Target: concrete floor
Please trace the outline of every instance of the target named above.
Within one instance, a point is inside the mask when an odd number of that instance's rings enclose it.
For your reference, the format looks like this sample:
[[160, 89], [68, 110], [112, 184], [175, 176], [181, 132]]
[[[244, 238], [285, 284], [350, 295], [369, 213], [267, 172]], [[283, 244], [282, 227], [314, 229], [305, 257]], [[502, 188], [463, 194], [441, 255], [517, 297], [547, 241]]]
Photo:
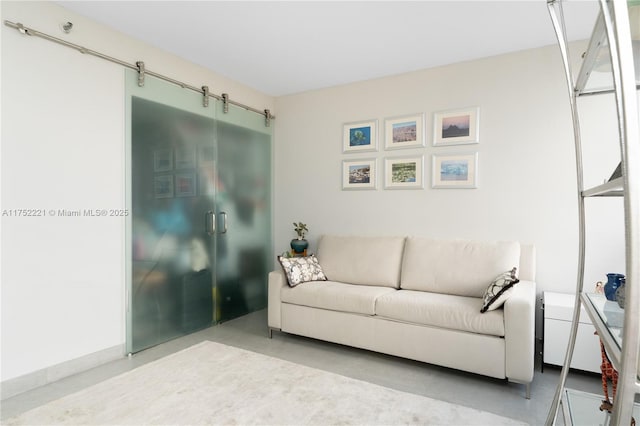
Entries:
[[[531, 400], [524, 399], [524, 386], [482, 376], [367, 351], [282, 333], [275, 332], [272, 339], [268, 338], [266, 310], [262, 310], [163, 344], [141, 352], [131, 357], [121, 359], [5, 400], [1, 402], [1, 421], [5, 420], [15, 415], [82, 389], [91, 385], [205, 340], [222, 343], [399, 390], [490, 412], [536, 425], [544, 424], [560, 373], [560, 368], [545, 366], [543, 374], [537, 366], [531, 390]], [[568, 379], [567, 387], [598, 394], [602, 391], [599, 374], [571, 372]], [[562, 414], [560, 414], [558, 424], [562, 424]]]

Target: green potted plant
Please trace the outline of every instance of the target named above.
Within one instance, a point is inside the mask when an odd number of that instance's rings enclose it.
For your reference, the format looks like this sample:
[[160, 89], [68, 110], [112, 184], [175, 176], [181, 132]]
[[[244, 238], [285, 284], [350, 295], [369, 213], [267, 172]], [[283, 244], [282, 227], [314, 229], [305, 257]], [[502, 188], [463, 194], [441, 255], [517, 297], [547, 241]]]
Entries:
[[292, 249], [294, 253], [299, 254], [304, 253], [308, 246], [308, 242], [305, 238], [306, 233], [308, 232], [308, 228], [306, 224], [299, 222], [298, 223], [294, 222], [294, 229], [297, 234], [297, 238], [292, 239], [290, 244]]

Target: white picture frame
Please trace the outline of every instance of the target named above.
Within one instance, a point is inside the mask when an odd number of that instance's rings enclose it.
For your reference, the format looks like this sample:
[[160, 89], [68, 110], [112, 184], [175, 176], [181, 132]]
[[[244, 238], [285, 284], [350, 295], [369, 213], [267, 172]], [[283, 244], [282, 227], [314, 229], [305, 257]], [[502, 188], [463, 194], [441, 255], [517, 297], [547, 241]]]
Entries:
[[393, 157], [385, 158], [385, 172], [384, 189], [423, 189], [424, 185], [423, 170], [424, 158], [421, 154], [420, 156], [404, 157]]
[[424, 130], [425, 126], [425, 117], [424, 113], [385, 119], [385, 150], [404, 149], [417, 148], [425, 146]]
[[470, 153], [432, 154], [432, 188], [465, 189], [474, 188], [478, 188], [478, 152]]
[[479, 107], [471, 107], [467, 108], [438, 112], [434, 113], [433, 138], [433, 146], [444, 146], [479, 143]]
[[377, 182], [376, 164], [377, 162], [375, 158], [344, 160], [342, 164], [342, 190], [373, 190], [377, 189]]
[[174, 179], [173, 175], [154, 175], [154, 196], [156, 199], [167, 198], [174, 198]]
[[175, 170], [183, 170], [194, 169], [196, 166], [196, 148], [184, 148], [176, 148], [174, 154], [174, 164]]
[[175, 173], [175, 197], [189, 197], [196, 196], [196, 173]]
[[378, 120], [366, 120], [364, 121], [345, 123], [343, 126], [343, 153], [357, 153], [362, 152], [377, 151], [378, 129]]
[[154, 172], [167, 172], [173, 170], [173, 153], [171, 149], [161, 149], [153, 151], [153, 168]]

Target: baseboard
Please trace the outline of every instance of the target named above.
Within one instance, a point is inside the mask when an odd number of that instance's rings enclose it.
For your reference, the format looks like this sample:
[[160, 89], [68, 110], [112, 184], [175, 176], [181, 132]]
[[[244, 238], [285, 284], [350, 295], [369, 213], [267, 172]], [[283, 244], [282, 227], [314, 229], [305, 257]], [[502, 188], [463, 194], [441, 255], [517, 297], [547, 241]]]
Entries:
[[0, 383], [0, 400], [4, 400], [19, 394], [51, 383], [66, 377], [86, 371], [111, 361], [121, 358], [125, 356], [125, 345], [122, 344], [55, 365], [28, 374], [4, 381]]

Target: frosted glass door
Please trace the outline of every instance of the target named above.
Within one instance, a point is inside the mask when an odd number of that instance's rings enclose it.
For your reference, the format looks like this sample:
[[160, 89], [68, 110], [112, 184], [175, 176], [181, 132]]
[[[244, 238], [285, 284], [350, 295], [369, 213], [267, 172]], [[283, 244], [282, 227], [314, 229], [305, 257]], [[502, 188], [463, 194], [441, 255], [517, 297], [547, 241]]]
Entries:
[[217, 319], [223, 321], [267, 307], [267, 274], [273, 258], [271, 246], [271, 127], [266, 127], [264, 117], [252, 112], [230, 106], [227, 113], [217, 113], [218, 188], [216, 205], [218, 217], [216, 282], [217, 286]]
[[127, 205], [131, 213], [127, 227], [128, 260], [127, 265], [127, 351], [135, 352], [204, 327], [267, 307], [267, 275], [271, 260], [271, 128], [265, 125], [264, 116], [230, 105], [225, 109], [222, 103], [210, 97], [208, 106], [204, 108], [202, 95], [148, 76], [143, 87], [139, 87], [137, 72], [127, 72]]
[[210, 325], [214, 321], [215, 267], [215, 140], [216, 124], [214, 119], [215, 105], [207, 108], [202, 106], [202, 97], [195, 93], [147, 76], [144, 87], [137, 87], [137, 72], [127, 72], [127, 112], [129, 205], [131, 214], [128, 229], [129, 251], [128, 274], [127, 351], [132, 353]]

